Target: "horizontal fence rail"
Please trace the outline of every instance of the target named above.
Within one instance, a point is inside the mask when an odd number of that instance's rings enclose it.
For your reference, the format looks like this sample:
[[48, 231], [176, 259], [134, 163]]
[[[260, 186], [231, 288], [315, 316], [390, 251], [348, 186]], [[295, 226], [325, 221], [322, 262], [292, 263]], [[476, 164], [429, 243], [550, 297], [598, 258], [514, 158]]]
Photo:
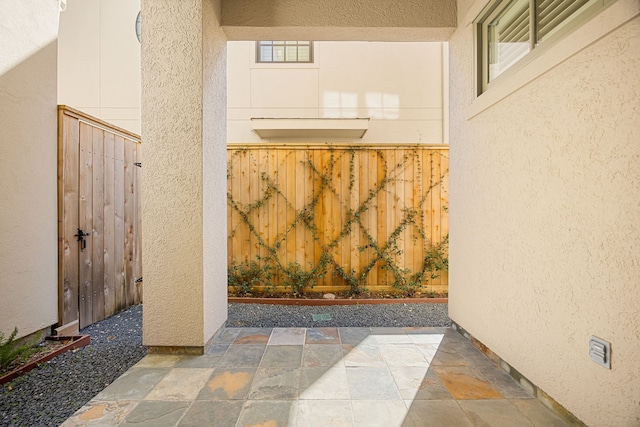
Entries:
[[448, 197], [448, 148], [423, 146], [274, 145], [264, 146], [228, 144], [228, 257], [230, 290], [247, 293], [257, 290], [278, 291], [300, 294], [312, 289], [320, 292], [361, 291], [396, 292], [412, 295], [429, 291], [441, 293], [447, 291]]

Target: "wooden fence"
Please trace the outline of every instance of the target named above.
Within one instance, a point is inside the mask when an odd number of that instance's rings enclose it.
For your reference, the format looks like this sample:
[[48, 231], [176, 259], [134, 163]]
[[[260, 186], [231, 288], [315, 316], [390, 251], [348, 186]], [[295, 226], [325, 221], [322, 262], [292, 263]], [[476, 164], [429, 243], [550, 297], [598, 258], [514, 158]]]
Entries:
[[58, 157], [59, 279], [59, 325], [66, 325], [78, 320], [81, 328], [142, 301], [141, 220], [139, 213], [140, 197], [140, 168], [141, 150], [140, 137], [68, 107], [58, 106]]
[[304, 286], [316, 283], [314, 290], [323, 292], [365, 287], [372, 291], [387, 291], [415, 287], [440, 292], [447, 291], [448, 193], [448, 149], [444, 147], [412, 146], [284, 145], [242, 145], [230, 144], [228, 151], [228, 261], [231, 275], [248, 269], [252, 260], [259, 266], [268, 266], [266, 272], [273, 276], [260, 279], [281, 289], [295, 280], [307, 280]]

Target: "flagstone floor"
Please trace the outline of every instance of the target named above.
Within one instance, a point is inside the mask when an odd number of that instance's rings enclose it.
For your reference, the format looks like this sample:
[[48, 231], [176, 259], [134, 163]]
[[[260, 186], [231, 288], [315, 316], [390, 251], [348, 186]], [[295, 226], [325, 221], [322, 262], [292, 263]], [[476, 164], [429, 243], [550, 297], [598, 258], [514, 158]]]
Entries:
[[219, 335], [207, 354], [200, 356], [148, 355], [98, 395], [64, 423], [62, 427], [79, 426], [262, 426], [382, 426], [386, 427], [461, 426], [567, 426], [563, 422], [451, 328], [227, 328]]

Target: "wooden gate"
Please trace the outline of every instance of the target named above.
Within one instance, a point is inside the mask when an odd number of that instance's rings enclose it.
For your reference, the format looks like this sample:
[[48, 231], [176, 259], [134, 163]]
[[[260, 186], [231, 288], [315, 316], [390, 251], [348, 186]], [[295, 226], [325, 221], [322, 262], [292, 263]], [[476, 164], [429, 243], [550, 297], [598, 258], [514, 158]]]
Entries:
[[141, 225], [139, 212], [141, 167], [141, 141], [139, 136], [68, 107], [58, 106], [58, 207], [59, 275], [59, 325], [67, 325], [77, 320], [81, 328], [108, 317], [130, 306], [142, 302]]

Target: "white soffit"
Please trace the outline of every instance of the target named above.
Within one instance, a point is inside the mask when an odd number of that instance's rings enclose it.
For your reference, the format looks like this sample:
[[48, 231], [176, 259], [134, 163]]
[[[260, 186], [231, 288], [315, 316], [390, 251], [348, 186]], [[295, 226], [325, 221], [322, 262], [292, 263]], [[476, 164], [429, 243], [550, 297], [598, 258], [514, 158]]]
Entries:
[[324, 138], [362, 138], [368, 129], [369, 118], [345, 119], [313, 119], [291, 118], [284, 119], [278, 118], [251, 118], [252, 128], [261, 138], [315, 138], [319, 137]]

